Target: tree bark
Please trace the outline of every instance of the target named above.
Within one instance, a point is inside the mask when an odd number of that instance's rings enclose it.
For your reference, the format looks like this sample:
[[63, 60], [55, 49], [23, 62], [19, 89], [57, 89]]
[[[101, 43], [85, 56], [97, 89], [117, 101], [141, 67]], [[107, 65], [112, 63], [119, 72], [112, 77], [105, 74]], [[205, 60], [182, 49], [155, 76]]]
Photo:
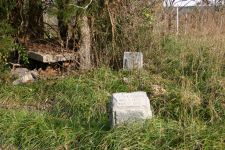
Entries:
[[43, 12], [42, 7], [40, 1], [29, 0], [29, 4], [28, 15], [27, 13], [28, 17], [28, 34], [29, 34], [31, 39], [42, 39], [44, 36], [44, 29], [43, 16]]
[[91, 34], [90, 27], [88, 22], [88, 18], [85, 14], [81, 16], [80, 32], [81, 34], [80, 51], [79, 50], [80, 58], [80, 69], [83, 70], [90, 70], [91, 68]]
[[66, 46], [66, 42], [68, 37], [68, 25], [65, 21], [65, 17], [64, 13], [66, 10], [66, 8], [69, 2], [68, 0], [60, 0], [62, 1], [58, 1], [58, 7], [59, 11], [57, 15], [58, 23], [58, 25], [60, 37], [63, 43], [62, 44], [63, 48], [64, 47]]

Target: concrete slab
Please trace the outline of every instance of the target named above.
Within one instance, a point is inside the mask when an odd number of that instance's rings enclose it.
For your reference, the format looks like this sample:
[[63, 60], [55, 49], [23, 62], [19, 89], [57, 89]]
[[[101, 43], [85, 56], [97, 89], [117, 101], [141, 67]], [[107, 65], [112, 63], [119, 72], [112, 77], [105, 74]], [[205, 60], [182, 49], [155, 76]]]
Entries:
[[65, 53], [67, 52], [60, 54], [46, 54], [41, 52], [29, 51], [28, 52], [28, 57], [37, 61], [39, 61], [45, 63], [52, 63], [64, 61], [76, 60], [77, 58], [77, 53]]

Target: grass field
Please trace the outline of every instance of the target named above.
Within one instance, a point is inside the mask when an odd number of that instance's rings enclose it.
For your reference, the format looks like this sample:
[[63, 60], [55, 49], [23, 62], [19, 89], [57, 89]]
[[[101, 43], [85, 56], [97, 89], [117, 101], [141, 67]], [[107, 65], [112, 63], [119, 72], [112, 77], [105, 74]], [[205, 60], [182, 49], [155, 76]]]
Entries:
[[[3, 149], [95, 149], [119, 149], [117, 150], [149, 149], [225, 149], [225, 70], [223, 38], [218, 39], [214, 38], [210, 40], [202, 38], [184, 38], [177, 39], [172, 37], [167, 37], [160, 41], [157, 49], [144, 51], [145, 61], [145, 68], [140, 71], [133, 71], [129, 72], [120, 70], [118, 71], [112, 70], [107, 67], [102, 67], [86, 73], [68, 76], [64, 78], [43, 80], [38, 81], [24, 85], [12, 86], [7, 77], [1, 76], [1, 80], [6, 82], [1, 82], [0, 91], [0, 144]], [[154, 119], [148, 120], [143, 124], [134, 124], [130, 126], [123, 125], [110, 130], [107, 109], [107, 105], [112, 94], [116, 92], [128, 92], [142, 90], [147, 92], [154, 110]], [[155, 84], [166, 91], [158, 93], [153, 89]]]

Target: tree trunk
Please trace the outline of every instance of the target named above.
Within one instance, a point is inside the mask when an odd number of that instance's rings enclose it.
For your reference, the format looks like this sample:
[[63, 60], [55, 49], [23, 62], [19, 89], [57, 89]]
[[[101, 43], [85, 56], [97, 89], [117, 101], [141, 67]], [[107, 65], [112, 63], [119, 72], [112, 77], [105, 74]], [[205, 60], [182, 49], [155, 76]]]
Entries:
[[83, 70], [90, 70], [91, 68], [91, 53], [90, 55], [91, 51], [91, 34], [90, 27], [88, 21], [88, 17], [84, 14], [85, 15], [81, 16], [80, 32], [81, 36], [80, 49], [79, 53], [80, 55], [80, 69]]
[[65, 23], [64, 19], [59, 17], [57, 18], [58, 20], [58, 25], [60, 37], [62, 41], [63, 44], [62, 45], [64, 48], [66, 46], [66, 42], [68, 35], [68, 27], [67, 23]]
[[28, 15], [27, 13], [28, 17], [28, 34], [29, 34], [31, 39], [43, 39], [44, 35], [44, 31], [43, 14], [42, 6], [40, 2], [40, 1], [29, 0], [29, 4]]
[[62, 44], [61, 46], [65, 47], [66, 46], [66, 42], [68, 37], [68, 25], [65, 21], [65, 16], [64, 12], [66, 11], [66, 8], [69, 2], [68, 0], [63, 0], [56, 2], [58, 3], [58, 7], [59, 11], [57, 15], [58, 23], [59, 32]]

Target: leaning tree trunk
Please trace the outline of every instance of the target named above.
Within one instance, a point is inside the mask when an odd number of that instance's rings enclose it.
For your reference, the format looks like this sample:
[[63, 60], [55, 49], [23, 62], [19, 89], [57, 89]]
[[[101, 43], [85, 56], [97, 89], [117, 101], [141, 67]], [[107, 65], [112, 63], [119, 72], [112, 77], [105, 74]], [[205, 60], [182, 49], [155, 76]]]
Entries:
[[81, 16], [80, 21], [81, 22], [80, 26], [80, 30], [81, 38], [79, 54], [80, 54], [80, 69], [83, 70], [90, 70], [91, 68], [91, 34], [90, 27], [88, 22], [88, 18], [85, 14]]

